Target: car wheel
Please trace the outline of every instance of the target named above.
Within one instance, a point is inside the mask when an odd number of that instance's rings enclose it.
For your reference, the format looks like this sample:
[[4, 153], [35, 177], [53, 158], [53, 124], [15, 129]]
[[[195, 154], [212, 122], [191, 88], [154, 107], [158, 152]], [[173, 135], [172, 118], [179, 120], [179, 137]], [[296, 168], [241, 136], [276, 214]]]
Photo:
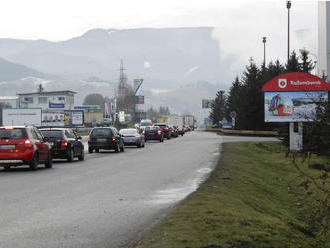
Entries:
[[45, 168], [52, 168], [52, 161], [53, 163], [51, 155], [49, 154], [48, 158], [45, 163]]
[[141, 148], [141, 144], [137, 144], [137, 148]]
[[95, 149], [95, 152], [98, 153], [99, 153], [99, 148]]
[[81, 153], [82, 154], [78, 156], [79, 161], [83, 161], [84, 159], [84, 151], [82, 148]]
[[121, 148], [120, 146], [120, 151], [123, 152], [124, 152], [124, 145], [123, 142]]
[[72, 162], [74, 159], [74, 153], [73, 148], [70, 148], [68, 154], [68, 159], [67, 157], [68, 162]]
[[35, 154], [33, 158], [30, 162], [29, 166], [31, 170], [37, 170], [39, 162], [39, 159], [38, 154]]
[[116, 153], [119, 152], [119, 144], [117, 143], [114, 150], [115, 150]]
[[93, 148], [91, 147], [89, 147], [88, 150], [89, 153], [93, 153]]

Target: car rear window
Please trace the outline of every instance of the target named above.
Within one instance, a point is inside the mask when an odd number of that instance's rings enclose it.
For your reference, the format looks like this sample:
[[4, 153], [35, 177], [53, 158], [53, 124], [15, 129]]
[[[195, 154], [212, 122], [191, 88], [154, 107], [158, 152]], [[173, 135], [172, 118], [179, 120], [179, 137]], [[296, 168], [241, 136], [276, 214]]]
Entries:
[[165, 124], [158, 124], [154, 125], [162, 128], [164, 128], [168, 126]]
[[147, 131], [152, 130], [152, 131], [161, 129], [157, 126], [149, 126], [151, 127], [146, 127], [146, 129]]
[[120, 134], [125, 135], [133, 135], [137, 133], [137, 130], [133, 129], [123, 129], [119, 131]]
[[40, 130], [40, 131], [44, 137], [53, 138], [62, 138], [63, 136], [63, 132], [59, 130]]
[[112, 136], [112, 132], [110, 128], [96, 128], [94, 129], [93, 129], [91, 134], [90, 136], [94, 137], [99, 136], [97, 137], [104, 136]]
[[26, 130], [21, 128], [18, 128], [14, 129], [0, 129], [0, 139], [25, 139], [27, 136], [25, 131]]

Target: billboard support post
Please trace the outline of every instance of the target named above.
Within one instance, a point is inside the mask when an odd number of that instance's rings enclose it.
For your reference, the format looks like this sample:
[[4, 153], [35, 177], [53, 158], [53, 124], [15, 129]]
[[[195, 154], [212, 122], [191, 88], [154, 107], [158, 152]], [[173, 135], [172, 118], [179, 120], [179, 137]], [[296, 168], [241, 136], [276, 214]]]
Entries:
[[303, 148], [303, 124], [302, 122], [298, 122], [298, 130], [295, 130], [295, 124], [294, 122], [290, 122], [289, 125], [289, 135], [290, 151], [292, 151], [297, 152], [302, 150]]

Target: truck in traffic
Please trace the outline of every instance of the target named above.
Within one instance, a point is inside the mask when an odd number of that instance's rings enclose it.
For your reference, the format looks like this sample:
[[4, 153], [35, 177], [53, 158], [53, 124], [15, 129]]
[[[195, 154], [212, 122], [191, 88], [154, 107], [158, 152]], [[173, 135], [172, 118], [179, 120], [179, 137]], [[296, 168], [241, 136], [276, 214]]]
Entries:
[[194, 130], [195, 126], [195, 119], [193, 115], [184, 115], [183, 120], [184, 118], [184, 122], [185, 128], [187, 128], [191, 130]]
[[168, 118], [168, 122], [169, 126], [172, 126], [177, 128], [179, 135], [182, 135], [183, 137], [184, 131], [184, 121], [182, 116], [176, 115], [170, 115]]

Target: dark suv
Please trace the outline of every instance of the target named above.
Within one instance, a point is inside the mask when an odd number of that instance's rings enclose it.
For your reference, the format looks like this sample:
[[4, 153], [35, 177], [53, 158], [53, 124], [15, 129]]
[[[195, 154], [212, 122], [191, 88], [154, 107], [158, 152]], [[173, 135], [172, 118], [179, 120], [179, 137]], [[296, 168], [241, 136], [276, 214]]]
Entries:
[[22, 165], [28, 165], [32, 170], [36, 170], [40, 162], [45, 164], [46, 168], [52, 168], [52, 158], [50, 150], [50, 146], [47, 142], [48, 139], [43, 137], [39, 130], [32, 126], [7, 126], [5, 127], [0, 127], [0, 166], [6, 169], [10, 169], [10, 167], [14, 167]]
[[51, 153], [53, 158], [66, 159], [70, 162], [72, 162], [76, 156], [80, 160], [84, 160], [84, 146], [81, 141], [81, 136], [76, 136], [72, 129], [68, 128], [48, 128], [46, 129], [40, 129], [40, 131], [44, 137], [47, 137], [49, 142], [51, 146]]
[[159, 126], [164, 135], [165, 138], [170, 139], [172, 134], [172, 130], [171, 129], [167, 124], [163, 123], [157, 123], [153, 125], [155, 126]]
[[88, 149], [89, 153], [93, 153], [94, 149], [96, 151], [94, 152], [99, 152], [99, 149], [114, 150], [115, 152], [119, 152], [119, 150], [124, 153], [124, 142], [121, 136], [115, 127], [97, 127], [92, 129], [89, 136], [88, 143]]

